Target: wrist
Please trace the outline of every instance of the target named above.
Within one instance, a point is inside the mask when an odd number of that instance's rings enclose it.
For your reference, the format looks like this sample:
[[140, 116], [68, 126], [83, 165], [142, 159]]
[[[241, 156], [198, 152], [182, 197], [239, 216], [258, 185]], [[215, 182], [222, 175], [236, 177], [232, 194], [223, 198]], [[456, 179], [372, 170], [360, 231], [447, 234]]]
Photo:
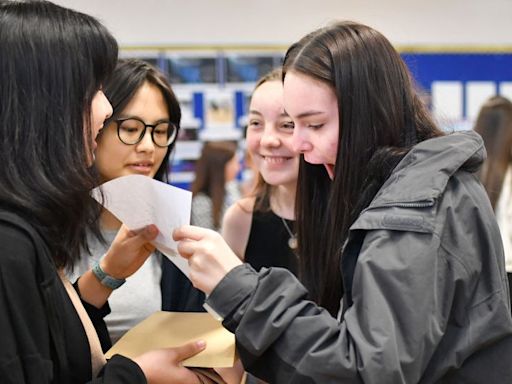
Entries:
[[92, 269], [92, 272], [101, 284], [113, 290], [118, 288], [123, 285], [127, 281], [123, 278], [119, 279], [109, 274], [102, 266], [100, 261], [95, 264]]

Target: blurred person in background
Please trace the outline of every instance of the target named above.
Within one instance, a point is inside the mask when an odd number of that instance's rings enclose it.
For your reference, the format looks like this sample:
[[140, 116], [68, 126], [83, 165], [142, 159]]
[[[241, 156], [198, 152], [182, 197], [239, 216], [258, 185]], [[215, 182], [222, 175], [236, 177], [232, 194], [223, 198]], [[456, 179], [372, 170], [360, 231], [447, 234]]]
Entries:
[[193, 195], [192, 203], [191, 224], [219, 231], [221, 228], [222, 220], [225, 212], [228, 207], [240, 198], [240, 192], [236, 181], [236, 177], [240, 169], [239, 160], [237, 153], [237, 143], [233, 141], [212, 141], [204, 143], [199, 160], [197, 160], [195, 170], [195, 179], [191, 187]]
[[485, 102], [479, 112], [474, 128], [483, 138], [487, 153], [487, 157], [480, 171], [480, 178], [487, 192], [496, 216], [502, 237], [504, 249], [507, 274], [509, 282], [509, 288], [512, 288], [512, 101], [502, 96], [494, 96]]

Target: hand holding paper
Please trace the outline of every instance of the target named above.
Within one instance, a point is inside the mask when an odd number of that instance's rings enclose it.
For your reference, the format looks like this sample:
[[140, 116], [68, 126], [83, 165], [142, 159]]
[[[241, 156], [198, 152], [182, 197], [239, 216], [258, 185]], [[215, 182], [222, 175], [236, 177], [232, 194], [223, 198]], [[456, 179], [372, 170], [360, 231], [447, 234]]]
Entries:
[[129, 175], [112, 180], [93, 190], [91, 195], [131, 230], [137, 230], [150, 224], [155, 224], [160, 232], [152, 244], [175, 264], [185, 275], [189, 277], [189, 267], [187, 261], [178, 255], [176, 242], [170, 237], [173, 229], [190, 223], [191, 200], [192, 196], [189, 192], [141, 175]]

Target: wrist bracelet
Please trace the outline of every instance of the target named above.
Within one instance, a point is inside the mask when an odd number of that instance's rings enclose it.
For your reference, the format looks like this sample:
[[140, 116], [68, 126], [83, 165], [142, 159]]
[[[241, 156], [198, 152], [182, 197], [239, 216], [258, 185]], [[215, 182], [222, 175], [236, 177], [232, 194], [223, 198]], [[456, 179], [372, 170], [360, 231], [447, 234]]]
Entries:
[[114, 290], [118, 288], [123, 285], [126, 281], [126, 279], [118, 279], [111, 276], [106, 273], [101, 267], [99, 261], [93, 266], [92, 271], [93, 273], [100, 282], [102, 285], [106, 286], [111, 289]]

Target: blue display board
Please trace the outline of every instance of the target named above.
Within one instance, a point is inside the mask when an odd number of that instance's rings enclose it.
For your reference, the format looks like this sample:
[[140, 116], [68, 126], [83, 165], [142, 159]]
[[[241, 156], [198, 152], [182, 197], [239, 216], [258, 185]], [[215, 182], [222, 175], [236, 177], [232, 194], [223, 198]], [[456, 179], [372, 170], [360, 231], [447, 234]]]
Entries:
[[431, 84], [435, 81], [460, 81], [464, 82], [473, 81], [493, 81], [497, 83], [504, 81], [512, 81], [512, 53], [403, 53], [401, 56], [407, 64], [416, 80], [424, 89], [431, 90]]

